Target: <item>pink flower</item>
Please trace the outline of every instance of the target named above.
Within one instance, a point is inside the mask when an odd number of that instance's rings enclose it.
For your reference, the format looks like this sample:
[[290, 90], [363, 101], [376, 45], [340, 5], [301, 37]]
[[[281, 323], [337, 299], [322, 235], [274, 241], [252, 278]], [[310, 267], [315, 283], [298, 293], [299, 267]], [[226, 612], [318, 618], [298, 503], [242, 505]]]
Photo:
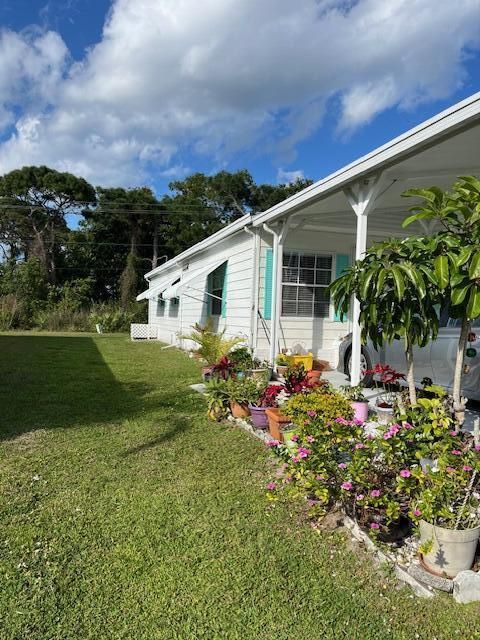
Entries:
[[341, 417], [337, 417], [335, 420], [336, 423], [344, 426], [349, 425], [349, 422], [343, 418]]
[[375, 489], [370, 492], [371, 497], [377, 498], [375, 497], [380, 497], [381, 493], [381, 491], [377, 489]]
[[359, 501], [363, 500], [365, 496], [363, 494], [359, 494], [356, 496], [356, 500]]
[[315, 442], [315, 438], [312, 436], [308, 435], [307, 437], [306, 435], [306, 439], [308, 443], [312, 443]]
[[289, 483], [293, 481], [293, 480], [292, 476], [287, 476], [284, 478], [284, 482], [288, 484]]
[[351, 491], [353, 487], [352, 483], [347, 481], [341, 484], [341, 488], [346, 491]]
[[475, 445], [475, 451], [480, 452], [480, 444], [476, 444], [478, 445]]
[[390, 426], [389, 430], [392, 435], [396, 435], [400, 430], [400, 425], [399, 425], [395, 423]]
[[272, 440], [267, 442], [267, 446], [271, 448], [276, 447], [280, 445], [280, 442], [277, 440]]
[[365, 444], [361, 443], [357, 443], [355, 446], [356, 451], [357, 450], [361, 449], [365, 449], [366, 448]]
[[458, 436], [458, 432], [456, 431], [450, 431], [449, 434], [450, 436], [454, 437]]
[[391, 438], [394, 435], [392, 434], [388, 431], [383, 434], [383, 439], [387, 440]]
[[277, 486], [275, 482], [269, 482], [267, 485], [267, 490], [269, 491], [273, 491], [275, 490]]
[[415, 517], [420, 517], [422, 515], [422, 511], [421, 510], [417, 508], [418, 509], [415, 509], [413, 513]]
[[347, 468], [347, 464], [345, 463], [341, 463], [337, 465], [339, 466], [338, 467], [343, 470]]
[[363, 421], [356, 418], [352, 421], [352, 426], [362, 426], [364, 424]]
[[380, 525], [377, 523], [374, 522], [370, 524], [370, 528], [376, 530], [380, 529]]
[[306, 458], [307, 456], [311, 454], [311, 450], [303, 447], [299, 447], [298, 450], [298, 456], [302, 459]]
[[296, 434], [295, 434], [290, 438], [292, 442], [297, 442], [299, 440], [299, 436]]
[[325, 477], [321, 475], [316, 475], [315, 479], [318, 481], [324, 481], [325, 479]]
[[462, 452], [461, 451], [457, 449], [454, 449], [450, 452], [454, 455], [459, 456], [457, 455], [462, 455]]
[[297, 456], [291, 456], [291, 459], [293, 463], [298, 463], [300, 460], [301, 459]]
[[411, 472], [407, 469], [402, 469], [400, 472], [400, 476], [403, 478], [408, 478], [411, 476]]
[[307, 413], [308, 416], [312, 418], [315, 418], [317, 416], [317, 412], [314, 410], [308, 410]]
[[454, 473], [456, 471], [455, 468], [451, 467], [452, 466], [447, 466], [446, 469], [446, 471], [450, 473]]
[[464, 471], [471, 471], [474, 469], [469, 465], [464, 465], [463, 468]]
[[406, 430], [409, 430], [413, 428], [413, 427], [409, 422], [405, 422], [404, 421], [403, 426]]

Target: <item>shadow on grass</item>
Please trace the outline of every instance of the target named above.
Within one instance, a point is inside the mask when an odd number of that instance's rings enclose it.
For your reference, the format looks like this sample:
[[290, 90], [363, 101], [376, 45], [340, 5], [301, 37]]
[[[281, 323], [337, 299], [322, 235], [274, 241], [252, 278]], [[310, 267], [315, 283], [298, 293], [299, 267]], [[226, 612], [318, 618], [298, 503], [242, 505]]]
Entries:
[[[148, 366], [135, 368], [135, 363], [130, 360], [126, 347], [119, 342], [119, 349], [124, 349], [115, 365], [120, 371], [124, 382], [117, 380], [100, 352], [94, 339], [88, 336], [2, 335], [0, 339], [1, 364], [0, 369], [0, 440], [14, 437], [28, 431], [116, 422], [155, 410], [167, 408], [177, 401], [179, 394], [174, 392], [170, 386], [168, 393], [162, 394], [160, 386], [150, 382]], [[182, 399], [189, 404], [188, 396]], [[142, 375], [148, 381], [141, 381]]]
[[151, 449], [155, 448], [168, 442], [190, 429], [192, 426], [192, 420], [188, 417], [176, 417], [171, 420], [171, 427], [166, 431], [156, 437], [125, 451], [122, 455], [122, 457], [138, 454]]

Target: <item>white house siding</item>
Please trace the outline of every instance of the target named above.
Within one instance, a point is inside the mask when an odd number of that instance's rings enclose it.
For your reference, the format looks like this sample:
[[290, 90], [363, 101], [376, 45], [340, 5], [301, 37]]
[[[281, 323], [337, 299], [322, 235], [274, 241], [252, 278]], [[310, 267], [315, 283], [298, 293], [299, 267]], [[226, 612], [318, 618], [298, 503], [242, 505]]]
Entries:
[[[210, 248], [194, 256], [182, 265], [185, 274], [225, 258], [228, 262], [227, 271], [226, 304], [226, 318], [214, 317], [214, 322], [219, 331], [226, 327], [226, 335], [239, 335], [245, 338], [247, 344], [251, 338], [251, 316], [253, 273], [253, 237], [244, 231], [240, 231], [234, 235], [221, 241]], [[166, 301], [163, 315], [159, 315], [156, 300], [149, 303], [149, 323], [157, 325], [159, 339], [171, 344], [178, 344], [184, 348], [191, 348], [193, 345], [187, 341], [179, 341], [178, 336], [190, 333], [193, 324], [206, 322], [208, 315], [208, 296], [201, 293], [207, 289], [207, 274], [195, 279], [190, 285], [196, 289], [188, 289], [181, 294], [180, 301], [176, 308], [172, 306], [172, 301]], [[157, 277], [165, 278], [163, 273]]]

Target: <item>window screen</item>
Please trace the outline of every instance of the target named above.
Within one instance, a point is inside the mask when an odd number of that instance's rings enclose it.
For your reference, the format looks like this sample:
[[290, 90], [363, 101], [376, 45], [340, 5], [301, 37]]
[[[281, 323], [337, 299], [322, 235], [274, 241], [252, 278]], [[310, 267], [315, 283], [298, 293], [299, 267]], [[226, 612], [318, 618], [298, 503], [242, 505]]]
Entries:
[[289, 316], [318, 317], [324, 318], [329, 316], [330, 304], [330, 299], [327, 289], [332, 277], [332, 256], [317, 254], [306, 254], [294, 252], [285, 252], [283, 256], [282, 285], [282, 316]]

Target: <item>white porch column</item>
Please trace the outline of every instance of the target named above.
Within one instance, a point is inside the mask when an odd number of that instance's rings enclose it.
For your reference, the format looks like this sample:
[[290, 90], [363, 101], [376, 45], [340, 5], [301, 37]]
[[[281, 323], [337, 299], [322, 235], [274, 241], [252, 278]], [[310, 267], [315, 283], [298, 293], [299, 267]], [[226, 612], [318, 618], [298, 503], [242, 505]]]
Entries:
[[[359, 185], [357, 189], [351, 188], [347, 188], [344, 192], [356, 215], [357, 220], [356, 237], [356, 245], [355, 256], [357, 261], [362, 258], [366, 250], [367, 244], [368, 214], [373, 208], [380, 189], [381, 177], [382, 176], [378, 175], [369, 180], [365, 180]], [[352, 333], [352, 344], [351, 363], [350, 382], [351, 386], [355, 386], [359, 384], [361, 379], [361, 338], [360, 311], [360, 302], [356, 297], [353, 302]]]
[[279, 241], [280, 235], [278, 231], [265, 224], [263, 226], [265, 230], [273, 235], [272, 276], [272, 293], [271, 308], [270, 331], [270, 347], [269, 360], [272, 366], [274, 366], [276, 354], [277, 332], [278, 323], [277, 322], [277, 304], [278, 290], [277, 283], [278, 279], [279, 249]]

